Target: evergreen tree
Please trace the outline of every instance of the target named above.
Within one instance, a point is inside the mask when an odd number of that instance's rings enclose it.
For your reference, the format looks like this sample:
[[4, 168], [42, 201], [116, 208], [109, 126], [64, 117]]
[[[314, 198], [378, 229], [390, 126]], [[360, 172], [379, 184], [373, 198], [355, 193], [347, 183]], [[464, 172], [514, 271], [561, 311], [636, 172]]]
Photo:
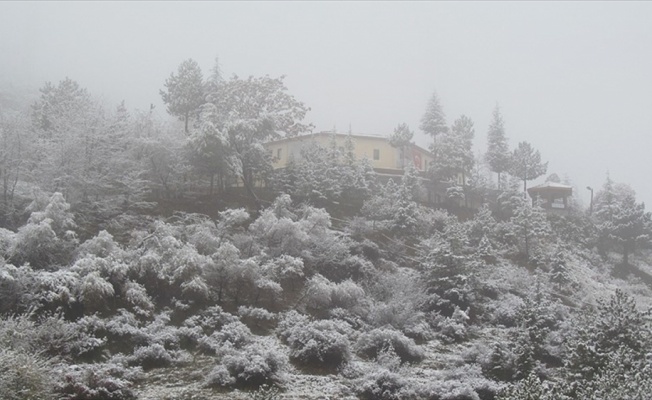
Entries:
[[471, 119], [463, 115], [455, 121], [451, 129], [446, 132], [442, 133], [437, 146], [433, 148], [434, 159], [431, 168], [431, 172], [436, 181], [452, 182], [462, 190], [457, 190], [462, 197], [466, 199], [467, 185], [467, 178], [470, 174], [473, 167], [474, 161], [472, 149], [474, 133], [473, 123]]
[[501, 174], [508, 171], [510, 164], [510, 155], [504, 128], [504, 123], [498, 105], [496, 105], [493, 114], [493, 119], [489, 127], [487, 139], [488, 141], [488, 146], [485, 158], [492, 172], [496, 172], [498, 177], [498, 187], [502, 189]]
[[397, 126], [394, 130], [392, 135], [390, 136], [389, 141], [392, 146], [398, 148], [400, 151], [400, 165], [403, 170], [406, 166], [406, 160], [410, 158], [407, 154], [407, 148], [411, 142], [414, 134], [409, 128], [408, 124], [402, 123]]
[[620, 290], [616, 290], [615, 294], [607, 301], [600, 300], [596, 312], [585, 313], [575, 322], [576, 332], [567, 341], [566, 371], [568, 380], [576, 390], [590, 382], [601, 379], [601, 375], [606, 374], [611, 363], [616, 362], [625, 366], [625, 373], [631, 376], [647, 363], [646, 359], [652, 342], [650, 332], [650, 311], [638, 311], [635, 300]]
[[433, 143], [437, 144], [437, 136], [448, 131], [448, 128], [445, 116], [436, 92], [433, 93], [427, 105], [426, 110], [421, 120], [420, 129], [433, 138]]
[[524, 192], [524, 196], [527, 196], [527, 181], [538, 178], [538, 177], [546, 173], [548, 163], [542, 163], [540, 154], [537, 149], [536, 152], [528, 142], [520, 142], [518, 146], [514, 151], [511, 158], [509, 171], [514, 176], [520, 178], [523, 182]]
[[177, 76], [173, 72], [165, 82], [166, 91], [160, 90], [160, 94], [164, 103], [166, 104], [168, 113], [184, 121], [184, 130], [187, 135], [189, 132], [189, 122], [191, 115], [197, 111], [200, 105], [205, 102], [203, 76], [200, 68], [197, 62], [191, 59], [182, 62], [178, 67]]
[[524, 255], [529, 259], [530, 257], [532, 244], [536, 244], [537, 240], [547, 237], [552, 232], [545, 211], [538, 205], [533, 206], [529, 200], [518, 197], [512, 199], [516, 204], [512, 217], [510, 221], [514, 228], [515, 232], [518, 237], [522, 238], [524, 247]]
[[558, 246], [555, 252], [550, 261], [550, 281], [557, 286], [558, 289], [561, 289], [570, 282], [570, 278], [568, 269], [567, 264], [567, 249], [562, 246]]
[[603, 252], [611, 247], [617, 249], [623, 254], [623, 264], [627, 265], [629, 261], [629, 255], [640, 246], [649, 244], [652, 238], [652, 218], [649, 212], [646, 212], [644, 203], [637, 203], [635, 199], [635, 192], [627, 185], [615, 184], [608, 176], [606, 181], [601, 191], [597, 193], [595, 203], [595, 215], [598, 234], [599, 246]]

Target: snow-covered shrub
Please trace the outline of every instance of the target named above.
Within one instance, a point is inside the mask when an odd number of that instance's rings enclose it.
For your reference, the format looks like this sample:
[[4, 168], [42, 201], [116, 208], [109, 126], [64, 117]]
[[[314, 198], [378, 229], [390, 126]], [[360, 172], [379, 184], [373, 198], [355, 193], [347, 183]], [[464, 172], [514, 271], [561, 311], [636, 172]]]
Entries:
[[68, 269], [61, 269], [51, 272], [39, 270], [34, 272], [36, 294], [33, 300], [36, 306], [40, 306], [45, 309], [53, 310], [61, 306], [69, 307], [78, 301], [78, 294], [80, 283], [80, 275]]
[[238, 314], [243, 322], [254, 328], [266, 330], [272, 328], [276, 322], [277, 318], [276, 314], [262, 308], [251, 307], [247, 306], [240, 306], [238, 309]]
[[191, 233], [188, 238], [188, 242], [194, 246], [200, 254], [209, 256], [216, 252], [220, 244], [220, 239], [217, 235], [214, 226], [211, 226], [207, 223], [194, 226]]
[[290, 334], [287, 338], [287, 342], [290, 349], [290, 357], [296, 362], [306, 367], [315, 367], [330, 370], [336, 369], [350, 360], [351, 356], [350, 343], [348, 337], [351, 333], [351, 329], [348, 324], [342, 321], [332, 320], [317, 320], [304, 325], [296, 325], [290, 329]]
[[102, 230], [94, 237], [86, 241], [79, 246], [77, 250], [77, 256], [79, 259], [88, 255], [93, 255], [101, 258], [105, 258], [120, 251], [120, 247], [114, 240], [112, 235], [105, 230]]
[[212, 369], [206, 377], [204, 381], [204, 386], [209, 387], [222, 387], [231, 386], [236, 383], [236, 378], [232, 377], [228, 369], [223, 364], [219, 364]]
[[438, 327], [440, 336], [444, 342], [461, 342], [467, 339], [468, 333], [468, 321], [469, 319], [468, 314], [456, 306], [452, 316], [450, 317], [444, 317], [439, 314], [433, 323]]
[[331, 294], [331, 303], [332, 307], [335, 307], [347, 309], [351, 309], [361, 304], [365, 298], [365, 292], [361, 287], [349, 279], [335, 285]]
[[131, 388], [134, 380], [141, 378], [141, 370], [137, 368], [126, 368], [120, 364], [108, 363], [103, 364], [94, 364], [74, 365], [64, 372], [62, 382], [57, 382], [55, 390], [59, 400], [135, 400], [137, 397]]
[[[240, 387], [257, 388], [265, 384], [281, 383], [285, 380], [284, 373], [287, 366], [287, 355], [270, 341], [261, 339], [248, 345], [242, 349], [229, 351], [223, 356], [221, 361], [224, 368], [219, 367], [213, 370], [209, 376], [209, 380], [205, 383], [209, 386], [221, 386], [234, 385]], [[228, 371], [228, 376], [224, 373]]]
[[12, 246], [9, 250], [9, 260], [17, 265], [21, 265], [28, 263], [35, 268], [45, 268], [51, 266], [59, 261], [63, 261], [64, 258], [60, 256], [64, 249], [63, 249], [59, 239], [51, 226], [52, 220], [46, 219], [38, 223], [29, 223], [21, 227], [16, 234], [15, 239]]
[[203, 348], [210, 349], [214, 352], [220, 352], [221, 350], [236, 349], [240, 349], [253, 341], [253, 336], [249, 328], [239, 321], [234, 321], [223, 326], [221, 330], [215, 332], [209, 337], [205, 339], [200, 339], [200, 344]]
[[7, 400], [43, 400], [54, 399], [53, 390], [53, 377], [54, 369], [50, 362], [36, 354], [23, 351], [4, 348], [0, 348], [0, 398]]
[[382, 350], [391, 346], [403, 362], [416, 362], [421, 361], [424, 357], [424, 353], [420, 346], [416, 345], [413, 339], [407, 337], [399, 331], [386, 328], [378, 328], [361, 335], [358, 340], [355, 347], [358, 354], [371, 358], [377, 357]]
[[187, 318], [184, 322], [184, 326], [191, 327], [200, 327], [206, 335], [210, 335], [215, 331], [221, 329], [222, 326], [239, 320], [238, 318], [229, 313], [223, 311], [223, 309], [219, 306], [211, 306], [198, 314]]
[[267, 273], [268, 276], [273, 276], [284, 286], [293, 291], [297, 287], [304, 277], [304, 264], [303, 259], [283, 254], [281, 256], [271, 260], [264, 265], [263, 268]]
[[156, 343], [151, 345], [137, 348], [129, 359], [129, 365], [140, 366], [145, 369], [158, 368], [170, 366], [175, 358], [161, 345]]
[[[393, 273], [382, 273], [366, 288], [366, 292], [373, 300], [366, 318], [369, 324], [378, 327], [389, 325], [397, 329], [419, 331], [416, 327], [424, 322], [425, 318], [423, 311], [429, 299], [424, 283], [418, 274], [404, 269], [400, 269]], [[425, 331], [423, 339], [430, 337]]]
[[417, 398], [427, 400], [481, 400], [479, 396], [474, 389], [469, 383], [456, 380], [447, 380], [445, 381], [432, 381], [422, 386], [417, 388]]
[[407, 398], [406, 393], [402, 393], [408, 384], [407, 380], [399, 374], [385, 369], [380, 369], [364, 376], [356, 387], [359, 398], [366, 400], [399, 400]]
[[0, 227], [0, 259], [8, 258], [9, 254], [9, 250], [13, 245], [15, 238], [15, 233], [9, 230]]
[[306, 326], [311, 322], [309, 317], [294, 310], [291, 310], [282, 314], [276, 330], [277, 334], [283, 341], [287, 342], [288, 338], [289, 338], [297, 327]]
[[60, 357], [68, 360], [90, 353], [102, 345], [103, 341], [93, 336], [77, 322], [67, 322], [59, 315], [48, 315], [37, 318], [30, 313], [17, 316], [0, 319], [0, 348], [5, 348], [23, 351], [27, 353], [37, 353], [53, 357]]
[[342, 282], [338, 283], [331, 282], [320, 274], [315, 274], [308, 282], [305, 289], [304, 302], [308, 309], [315, 312], [321, 312], [337, 308], [341, 308], [349, 310], [357, 309], [359, 314], [364, 314], [365, 310], [357, 308], [363, 307], [366, 298], [364, 290], [360, 286], [348, 279]]
[[204, 279], [200, 276], [196, 276], [191, 279], [182, 283], [181, 288], [182, 298], [194, 302], [201, 303], [205, 301], [209, 298], [209, 288]]
[[123, 298], [131, 305], [134, 312], [139, 315], [146, 316], [150, 316], [154, 309], [154, 305], [144, 286], [143, 286], [136, 282], [128, 281], [123, 287]]
[[90, 273], [83, 278], [80, 287], [80, 299], [87, 310], [92, 311], [102, 310], [107, 307], [108, 301], [113, 297], [115, 293], [113, 285], [100, 276], [99, 272], [95, 271]]
[[497, 301], [493, 301], [489, 303], [487, 309], [489, 322], [498, 325], [502, 325], [506, 327], [514, 327], [518, 325], [519, 321], [519, 313], [524, 304], [524, 302], [522, 298], [508, 292], [507, 293], [503, 293]]
[[0, 257], [0, 314], [4, 314], [8, 312], [14, 313], [23, 311], [32, 305], [30, 301], [36, 288], [35, 275], [33, 271], [29, 266], [17, 267], [11, 264], [5, 264]]
[[120, 350], [126, 350], [130, 349], [134, 346], [145, 346], [150, 343], [151, 337], [142, 327], [142, 322], [138, 319], [136, 315], [124, 309], [119, 309], [117, 314], [106, 319], [101, 319], [89, 320], [88, 322], [93, 324], [98, 333], [105, 334], [110, 344], [115, 345]]
[[15, 235], [12, 247], [9, 250], [10, 260], [19, 266], [29, 262], [31, 266], [38, 269], [58, 265], [64, 265], [68, 263], [74, 250], [79, 243], [73, 230], [76, 226], [72, 215], [69, 211], [70, 206], [60, 193], [54, 193], [43, 211], [39, 210], [40, 206], [35, 207], [26, 225], [22, 226]]

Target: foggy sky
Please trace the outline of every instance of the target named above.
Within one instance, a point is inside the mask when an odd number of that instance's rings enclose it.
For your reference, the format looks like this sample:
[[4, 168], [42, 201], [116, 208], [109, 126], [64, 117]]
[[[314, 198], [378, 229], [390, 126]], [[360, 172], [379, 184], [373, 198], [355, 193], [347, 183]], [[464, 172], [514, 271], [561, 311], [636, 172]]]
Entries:
[[549, 161], [549, 171], [571, 180], [588, 206], [587, 184], [598, 190], [609, 172], [613, 180], [630, 184], [650, 208], [652, 197], [650, 178], [652, 141], [652, 4], [648, 2], [315, 2], [135, 2], [0, 2], [0, 84], [38, 88], [46, 81], [58, 82], [67, 76], [112, 105], [124, 99], [129, 108], [147, 109], [152, 102], [161, 115], [166, 115], [159, 94], [165, 80], [184, 59], [194, 58], [207, 73], [218, 55], [224, 76], [285, 76], [289, 92], [312, 108], [307, 118], [320, 131], [335, 128], [340, 132], [388, 135], [400, 123], [406, 122], [417, 134], [417, 143], [427, 145], [428, 141], [417, 127], [431, 93], [436, 90], [450, 124], [463, 113], [476, 123], [476, 152], [485, 152], [487, 130], [495, 104], [500, 104], [511, 148], [526, 139]]

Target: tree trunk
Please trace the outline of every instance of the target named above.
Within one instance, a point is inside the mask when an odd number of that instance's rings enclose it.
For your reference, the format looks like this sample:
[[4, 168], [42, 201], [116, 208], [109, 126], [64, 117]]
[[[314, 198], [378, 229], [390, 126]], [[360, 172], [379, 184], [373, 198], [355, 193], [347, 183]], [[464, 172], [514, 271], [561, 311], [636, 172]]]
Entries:
[[215, 174], [213, 173], [211, 173], [210, 178], [210, 185], [209, 198], [213, 199], [212, 198], [213, 196], [214, 184], [214, 180]]

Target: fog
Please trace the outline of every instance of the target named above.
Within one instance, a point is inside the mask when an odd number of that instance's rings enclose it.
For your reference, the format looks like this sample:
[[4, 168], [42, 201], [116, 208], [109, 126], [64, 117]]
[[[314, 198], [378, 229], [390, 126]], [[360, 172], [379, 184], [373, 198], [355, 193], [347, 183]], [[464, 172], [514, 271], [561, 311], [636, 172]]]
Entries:
[[486, 134], [494, 106], [500, 104], [511, 148], [526, 139], [549, 161], [548, 172], [568, 177], [579, 190], [579, 197], [588, 205], [587, 185], [600, 188], [608, 172], [613, 180], [630, 184], [637, 191], [639, 200], [652, 204], [652, 185], [647, 184], [652, 138], [652, 4], [645, 2], [355, 2], [256, 2], [246, 3], [224, 2], [1, 2], [0, 7], [0, 89], [34, 91], [48, 81], [57, 82], [68, 76], [111, 105], [124, 99], [129, 108], [147, 109], [153, 103], [161, 116], [166, 115], [159, 93], [165, 80], [184, 59], [194, 58], [206, 73], [218, 55], [224, 75], [284, 76], [290, 92], [313, 109], [306, 118], [315, 125], [315, 131], [336, 129], [341, 132], [387, 135], [403, 121], [417, 132], [417, 142], [427, 146], [428, 140], [418, 127], [429, 97], [436, 89], [449, 123], [464, 113], [475, 122], [477, 153], [484, 152]]

